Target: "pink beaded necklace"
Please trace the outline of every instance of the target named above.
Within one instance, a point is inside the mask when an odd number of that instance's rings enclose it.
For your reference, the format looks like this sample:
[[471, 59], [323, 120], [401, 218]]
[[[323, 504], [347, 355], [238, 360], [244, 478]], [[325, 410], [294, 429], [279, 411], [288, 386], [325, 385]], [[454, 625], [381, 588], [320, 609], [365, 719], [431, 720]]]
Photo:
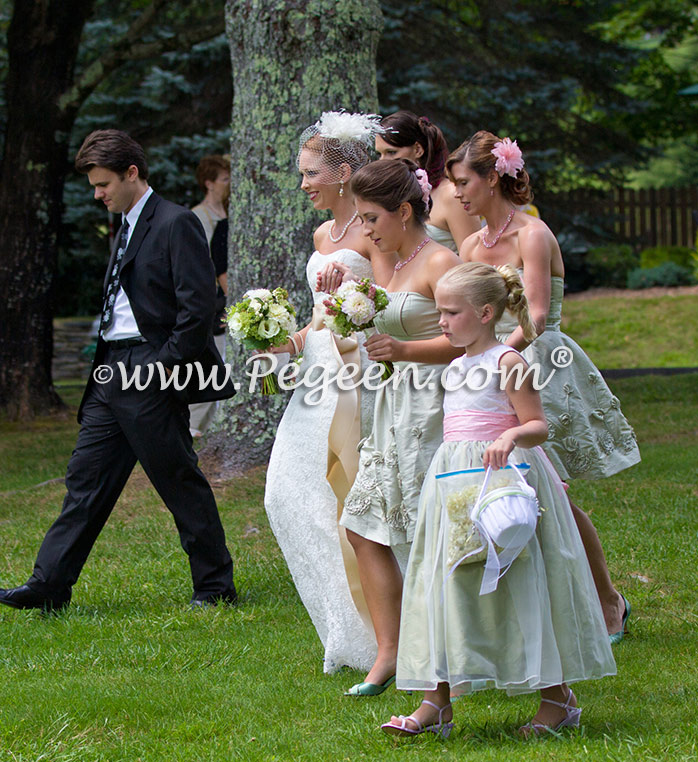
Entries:
[[512, 220], [516, 210], [512, 208], [504, 224], [496, 234], [493, 240], [489, 243], [486, 239], [486, 235], [489, 231], [489, 226], [483, 233], [481, 240], [484, 246], [489, 249], [493, 247], [497, 244], [501, 237], [508, 227]]
[[395, 264], [394, 269], [395, 271], [399, 271], [411, 261], [424, 247], [431, 239], [427, 237], [420, 243], [408, 258]]

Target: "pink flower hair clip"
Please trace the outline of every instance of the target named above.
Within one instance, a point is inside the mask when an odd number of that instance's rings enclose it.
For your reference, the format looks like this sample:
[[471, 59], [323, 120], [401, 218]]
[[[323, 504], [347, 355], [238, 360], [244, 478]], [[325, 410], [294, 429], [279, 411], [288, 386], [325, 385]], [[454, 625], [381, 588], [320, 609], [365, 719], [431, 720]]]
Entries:
[[507, 137], [501, 141], [497, 142], [491, 152], [496, 158], [495, 169], [501, 178], [505, 173], [516, 179], [517, 174], [524, 166], [524, 162], [521, 151], [517, 144], [516, 140], [513, 141]]
[[420, 168], [415, 171], [415, 173], [422, 192], [422, 199], [426, 207], [428, 207], [430, 195], [433, 186], [429, 183], [428, 174], [424, 169]]

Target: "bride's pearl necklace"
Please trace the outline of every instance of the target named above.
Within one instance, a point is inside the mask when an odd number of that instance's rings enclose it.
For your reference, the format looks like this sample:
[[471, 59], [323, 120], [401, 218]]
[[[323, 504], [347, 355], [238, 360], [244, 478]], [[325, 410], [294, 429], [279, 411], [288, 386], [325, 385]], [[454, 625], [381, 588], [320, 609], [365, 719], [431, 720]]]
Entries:
[[350, 225], [354, 222], [358, 215], [358, 211], [356, 211], [346, 224], [342, 230], [339, 236], [335, 237], [332, 231], [335, 226], [336, 222], [334, 220], [329, 232], [329, 236], [332, 242], [335, 243], [339, 242], [345, 235]]
[[427, 237], [420, 243], [408, 258], [395, 264], [394, 269], [395, 271], [399, 271], [411, 261], [424, 247], [431, 239]]
[[482, 241], [483, 245], [487, 248], [492, 248], [497, 244], [501, 237], [508, 227], [512, 220], [516, 210], [512, 208], [504, 224], [496, 234], [493, 240], [489, 243], [486, 239], [486, 235], [489, 231], [489, 227], [483, 232]]

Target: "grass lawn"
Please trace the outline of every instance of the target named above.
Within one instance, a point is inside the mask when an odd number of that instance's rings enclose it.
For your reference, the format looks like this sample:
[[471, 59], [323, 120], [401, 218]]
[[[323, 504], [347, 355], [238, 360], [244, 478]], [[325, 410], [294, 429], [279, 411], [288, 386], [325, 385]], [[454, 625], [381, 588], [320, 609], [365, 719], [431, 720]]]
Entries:
[[[648, 760], [680, 762], [698, 759], [698, 535], [698, 375], [623, 379], [612, 384], [639, 436], [644, 463], [601, 483], [574, 483], [570, 494], [592, 514], [605, 546], [614, 579], [633, 604], [630, 633], [615, 651], [619, 676], [574, 686], [584, 711], [581, 730], [562, 739], [519, 741], [514, 731], [535, 712], [536, 696], [511, 698], [491, 690], [455, 704], [456, 730], [446, 742], [424, 737], [398, 743], [377, 729], [393, 712], [408, 714], [418, 698], [397, 694], [392, 688], [378, 698], [346, 699], [341, 693], [363, 675], [347, 670], [331, 676], [322, 675], [321, 647], [266, 522], [262, 504], [264, 469], [214, 486], [236, 567], [241, 603], [236, 609], [189, 611], [189, 570], [170, 516], [142, 474], [136, 471], [89, 559], [67, 612], [54, 617], [0, 607], [0, 762], [28, 762], [226, 762], [230, 760], [560, 760]], [[26, 580], [43, 534], [59, 509], [64, 488], [50, 479], [62, 476], [75, 438], [76, 424], [70, 419], [0, 425], [0, 585], [18, 585]], [[79, 388], [63, 389], [73, 406], [78, 401]]]
[[611, 295], [592, 298], [569, 298], [564, 300], [562, 329], [580, 344], [599, 368], [607, 369], [645, 367], [698, 367], [698, 294], [680, 293], [649, 297], [636, 292], [633, 298]]

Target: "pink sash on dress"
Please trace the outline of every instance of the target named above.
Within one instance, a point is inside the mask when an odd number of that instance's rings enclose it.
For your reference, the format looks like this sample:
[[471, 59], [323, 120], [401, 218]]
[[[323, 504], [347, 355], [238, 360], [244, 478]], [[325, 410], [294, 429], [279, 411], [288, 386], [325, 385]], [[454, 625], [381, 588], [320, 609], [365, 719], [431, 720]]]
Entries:
[[444, 442], [465, 441], [493, 440], [508, 429], [519, 425], [519, 421], [516, 415], [511, 414], [470, 410], [460, 410], [446, 414], [443, 421], [444, 437]]
[[[489, 441], [495, 439], [506, 430], [519, 425], [520, 423], [516, 415], [510, 414], [469, 410], [458, 410], [445, 415], [443, 420], [444, 442], [471, 441]], [[540, 457], [553, 482], [559, 485], [565, 493], [568, 489], [568, 484], [560, 479], [548, 456], [540, 446], [532, 448]]]

